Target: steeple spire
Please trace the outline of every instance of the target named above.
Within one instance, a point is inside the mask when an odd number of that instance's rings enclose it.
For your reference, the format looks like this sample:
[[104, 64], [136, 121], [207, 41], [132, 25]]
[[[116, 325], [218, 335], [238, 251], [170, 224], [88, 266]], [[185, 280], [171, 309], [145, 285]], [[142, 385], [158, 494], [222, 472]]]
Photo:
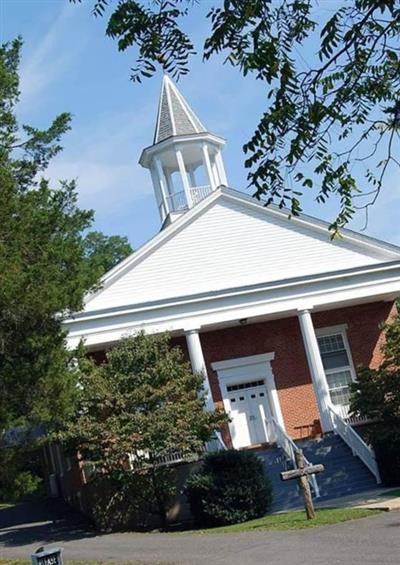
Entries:
[[168, 76], [164, 74], [159, 104], [157, 120], [153, 143], [156, 144], [172, 136], [176, 136], [203, 133], [207, 131], [199, 119], [190, 107], [188, 103]]
[[207, 131], [188, 103], [168, 76], [164, 75], [160, 97], [153, 145], [144, 149], [139, 161], [142, 166], [150, 170], [157, 204], [163, 225], [167, 225], [180, 215], [196, 205], [219, 187], [227, 184], [221, 152], [226, 140]]

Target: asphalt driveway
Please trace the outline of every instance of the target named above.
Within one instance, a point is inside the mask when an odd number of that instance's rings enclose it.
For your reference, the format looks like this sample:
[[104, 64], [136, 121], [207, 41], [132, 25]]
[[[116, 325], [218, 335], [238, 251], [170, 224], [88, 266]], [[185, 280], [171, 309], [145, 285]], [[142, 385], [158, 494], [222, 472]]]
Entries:
[[112, 561], [122, 561], [137, 560], [151, 563], [159, 561], [184, 565], [292, 565], [296, 564], [317, 565], [400, 565], [400, 512], [387, 512], [368, 518], [335, 525], [306, 530], [231, 534], [141, 534], [129, 533], [97, 535], [75, 514], [38, 506], [22, 505], [14, 508], [0, 510], [0, 557], [28, 557], [41, 545], [59, 545], [63, 547], [65, 559]]

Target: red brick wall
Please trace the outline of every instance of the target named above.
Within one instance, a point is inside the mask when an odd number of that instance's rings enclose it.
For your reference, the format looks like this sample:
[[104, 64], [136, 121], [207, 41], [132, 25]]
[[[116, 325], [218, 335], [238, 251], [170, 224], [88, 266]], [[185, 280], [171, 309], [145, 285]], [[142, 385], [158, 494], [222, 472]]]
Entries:
[[[213, 397], [217, 406], [223, 406], [217, 375], [211, 368], [211, 363], [228, 359], [271, 352], [276, 352], [272, 366], [282, 412], [287, 430], [295, 438], [306, 437], [320, 432], [319, 413], [308, 367], [297, 317], [239, 326], [215, 331], [201, 333], [201, 341], [208, 372]], [[355, 367], [362, 365], [377, 367], [381, 360], [381, 348], [383, 336], [380, 326], [396, 314], [395, 304], [386, 302], [373, 303], [312, 314], [315, 328], [347, 324], [347, 334]], [[179, 345], [188, 359], [186, 340], [183, 336], [172, 340], [174, 345]], [[91, 355], [99, 364], [105, 360], [105, 352], [99, 351]]]
[[339, 310], [317, 313], [313, 315], [314, 324], [316, 328], [347, 323], [347, 334], [355, 366], [369, 366], [374, 369], [381, 363], [382, 359], [381, 347], [383, 343], [384, 334], [382, 332], [380, 327], [383, 323], [391, 320], [396, 314], [396, 307], [394, 303], [384, 302], [378, 302]]
[[[201, 334], [201, 340], [208, 371], [214, 401], [218, 403], [222, 400], [217, 376], [211, 367], [211, 363], [228, 359], [271, 352], [276, 352], [272, 366], [282, 411], [287, 431], [295, 438], [305, 437], [320, 432], [319, 414], [301, 336], [298, 318], [288, 318], [262, 323], [239, 326]], [[396, 307], [391, 303], [380, 302], [312, 314], [314, 325], [318, 328], [343, 324], [347, 324], [347, 334], [355, 366], [366, 365], [377, 367], [381, 359], [380, 347], [382, 342], [381, 324], [393, 316]], [[173, 343], [180, 345], [187, 356], [185, 338], [176, 338]]]

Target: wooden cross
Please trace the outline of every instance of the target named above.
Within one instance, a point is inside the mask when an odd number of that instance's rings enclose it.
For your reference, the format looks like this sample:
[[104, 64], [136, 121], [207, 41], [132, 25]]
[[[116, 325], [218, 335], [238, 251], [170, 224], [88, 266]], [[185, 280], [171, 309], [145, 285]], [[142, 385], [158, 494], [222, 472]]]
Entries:
[[315, 513], [308, 477], [313, 474], [317, 474], [325, 470], [323, 464], [305, 466], [303, 451], [300, 448], [295, 454], [297, 469], [286, 471], [280, 473], [281, 479], [283, 481], [298, 479], [301, 487], [304, 499], [306, 513], [309, 520], [315, 518]]

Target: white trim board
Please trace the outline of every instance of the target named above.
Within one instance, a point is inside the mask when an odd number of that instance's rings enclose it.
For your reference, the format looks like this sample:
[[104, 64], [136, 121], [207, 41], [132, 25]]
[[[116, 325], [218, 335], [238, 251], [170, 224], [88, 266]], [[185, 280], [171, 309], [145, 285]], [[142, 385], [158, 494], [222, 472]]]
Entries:
[[265, 362], [268, 363], [275, 358], [275, 351], [270, 353], [260, 354], [258, 355], [248, 356], [211, 363], [211, 367], [216, 371], [227, 370], [232, 368], [245, 366], [257, 364]]
[[265, 383], [270, 409], [274, 418], [275, 418], [281, 427], [285, 428], [284, 422], [273, 372], [271, 364], [275, 357], [275, 352], [268, 352], [268, 353], [231, 359], [212, 363], [211, 366], [217, 373], [224, 402], [225, 411], [228, 406], [228, 395], [227, 386], [253, 380], [264, 379]]
[[239, 324], [240, 318], [247, 318], [250, 323], [264, 320], [297, 315], [298, 310], [304, 308], [305, 301], [308, 308], [313, 307], [314, 311], [393, 299], [400, 294], [400, 265], [389, 279], [365, 274], [352, 277], [343, 277], [339, 281], [321, 281], [308, 284], [300, 283], [294, 287], [271, 289], [236, 296], [216, 297], [212, 300], [189, 301], [178, 304], [138, 308], [129, 312], [113, 311], [104, 316], [91, 316], [85, 319], [85, 314], [64, 321], [64, 326], [68, 331], [68, 347], [75, 348], [82, 338], [88, 346], [97, 348], [102, 344], [110, 344], [135, 331], [143, 330], [149, 333], [168, 331], [180, 334], [185, 327], [197, 327], [208, 331], [215, 327]]

